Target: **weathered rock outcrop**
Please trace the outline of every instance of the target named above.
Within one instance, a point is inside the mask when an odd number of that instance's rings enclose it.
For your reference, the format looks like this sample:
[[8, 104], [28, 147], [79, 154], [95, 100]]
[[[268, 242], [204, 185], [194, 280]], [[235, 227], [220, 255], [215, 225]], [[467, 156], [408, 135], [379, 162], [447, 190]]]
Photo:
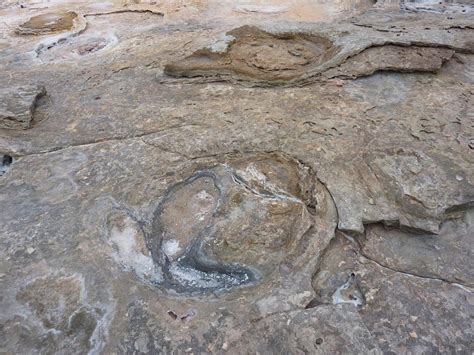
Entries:
[[270, 28], [266, 30], [257, 27], [243, 26], [228, 32], [207, 48], [200, 49], [184, 59], [168, 63], [163, 70], [165, 74], [173, 77], [196, 78], [200, 81], [228, 81], [253, 86], [298, 86], [335, 78], [355, 78], [374, 74], [379, 71], [418, 72], [437, 72], [445, 62], [452, 58], [456, 50], [463, 52], [474, 52], [473, 43], [466, 37], [467, 33], [458, 33], [459, 46], [445, 39], [440, 32], [433, 34], [433, 38], [428, 39], [420, 33], [394, 30], [395, 37], [390, 33], [383, 41], [379, 36], [361, 29], [364, 27], [345, 24], [337, 28], [327, 24], [301, 29]]
[[331, 59], [339, 51], [329, 39], [317, 35], [294, 33], [271, 34], [255, 27], [244, 26], [227, 33], [222, 42], [215, 44], [213, 48], [199, 50], [182, 62], [171, 63], [165, 66], [165, 74], [180, 77], [214, 77], [220, 79], [230, 79], [238, 81], [245, 81], [275, 85], [287, 83], [301, 78], [306, 73]]
[[414, 72], [437, 72], [445, 62], [453, 57], [455, 51], [450, 49], [429, 47], [411, 46], [383, 45], [384, 46], [371, 47], [345, 61], [344, 63], [323, 73], [323, 77], [330, 79], [331, 78], [341, 77], [354, 78], [371, 75], [379, 71]]
[[[181, 354], [326, 353], [471, 353], [474, 340], [473, 210], [474, 198], [474, 81], [473, 12], [456, 2], [429, 5], [447, 11], [420, 11], [424, 2], [379, 1], [372, 9], [370, 0], [323, 2], [311, 0], [234, 3], [226, 1], [6, 1], [0, 3], [0, 82], [4, 85], [2, 110], [9, 119], [0, 121], [0, 348], [0, 353], [176, 353]], [[48, 14], [77, 13], [70, 28], [60, 17], [49, 19]], [[28, 22], [39, 33], [30, 35], [14, 33]], [[44, 92], [30, 84], [39, 82], [49, 90], [47, 100], [37, 100]]]

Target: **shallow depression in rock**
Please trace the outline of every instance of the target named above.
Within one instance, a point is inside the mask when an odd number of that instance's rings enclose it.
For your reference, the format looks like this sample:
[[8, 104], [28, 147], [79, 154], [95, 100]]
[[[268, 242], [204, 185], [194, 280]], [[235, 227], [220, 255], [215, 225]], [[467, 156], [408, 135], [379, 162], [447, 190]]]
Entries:
[[162, 266], [164, 274], [164, 286], [182, 292], [210, 291], [229, 290], [235, 287], [254, 283], [271, 278], [280, 265], [297, 246], [302, 235], [311, 225], [310, 214], [304, 201], [312, 191], [311, 184], [305, 171], [301, 171], [297, 163], [277, 157], [257, 157], [254, 161], [245, 159], [234, 161], [232, 165], [220, 164], [207, 170], [198, 171], [182, 182], [170, 188], [155, 212], [152, 233], [146, 236], [147, 245], [151, 252], [154, 262]]
[[53, 42], [46, 41], [45, 43], [39, 45], [37, 49], [36, 48], [37, 57], [44, 61], [50, 62], [68, 60], [77, 60], [78, 58], [91, 56], [102, 52], [112, 47], [118, 42], [118, 38], [114, 34], [107, 31], [101, 31], [100, 33], [84, 34], [76, 36], [62, 38]]
[[35, 16], [31, 18], [26, 22], [21, 25], [16, 29], [16, 33], [20, 35], [37, 35], [48, 34], [58, 32], [67, 31], [72, 29], [74, 25], [74, 20], [78, 17], [77, 13], [70, 11], [66, 12], [50, 13]]
[[0, 155], [0, 176], [4, 175], [9, 169], [11, 164], [13, 163], [13, 157], [7, 154], [5, 155]]
[[165, 66], [165, 73], [171, 76], [180, 77], [214, 77], [219, 79], [262, 83], [270, 85], [286, 84], [303, 78], [305, 74], [316, 68], [336, 55], [339, 50], [329, 39], [319, 35], [299, 33], [270, 33], [253, 26], [243, 26], [227, 33], [226, 38], [227, 43], [220, 43], [213, 47], [199, 50], [183, 60], [170, 63]]
[[211, 171], [201, 171], [196, 173], [184, 182], [173, 187], [165, 197], [155, 214], [153, 235], [147, 239], [154, 261], [163, 265], [165, 276], [170, 287], [182, 292], [186, 291], [226, 289], [253, 281], [255, 277], [251, 270], [236, 264], [222, 264], [202, 252], [201, 248], [202, 240], [206, 234], [211, 234], [212, 225], [221, 197], [221, 188], [215, 174]]
[[[470, 353], [474, 331], [473, 180], [472, 88], [474, 63], [472, 14], [445, 10], [408, 11], [396, 0], [380, 0], [375, 8], [348, 19], [349, 13], [328, 13], [317, 8], [336, 9], [356, 1], [300, 0], [185, 0], [181, 1], [123, 0], [10, 0], [0, 1], [1, 29], [0, 154], [11, 155], [2, 165], [8, 170], [0, 179], [0, 281], [3, 287], [0, 296], [0, 347], [7, 353], [153, 353], [369, 354], [396, 353]], [[17, 35], [14, 29], [36, 15], [74, 10], [78, 15], [72, 28], [42, 35]], [[179, 62], [201, 48], [209, 50], [201, 58], [215, 66], [193, 78], [167, 78], [162, 74], [165, 63]], [[242, 25], [257, 26], [260, 32], [234, 33]]]

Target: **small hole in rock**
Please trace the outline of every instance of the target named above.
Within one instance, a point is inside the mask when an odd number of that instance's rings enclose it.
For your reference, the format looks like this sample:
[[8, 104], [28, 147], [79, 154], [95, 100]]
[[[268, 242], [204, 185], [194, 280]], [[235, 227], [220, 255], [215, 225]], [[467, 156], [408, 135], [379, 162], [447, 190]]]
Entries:
[[167, 312], [167, 313], [172, 319], [176, 320], [178, 317], [178, 315], [174, 312], [170, 310], [170, 311]]
[[13, 157], [9, 155], [0, 155], [0, 176], [4, 175], [7, 171], [9, 168], [9, 167], [13, 162]]
[[321, 338], [316, 339], [316, 342], [314, 342], [318, 345], [321, 345], [323, 343], [323, 339]]
[[13, 158], [9, 155], [3, 155], [2, 161], [2, 165], [7, 166], [8, 166], [13, 162]]
[[319, 302], [316, 298], [312, 300], [305, 306], [305, 309], [309, 309], [319, 306], [321, 304], [320, 300]]

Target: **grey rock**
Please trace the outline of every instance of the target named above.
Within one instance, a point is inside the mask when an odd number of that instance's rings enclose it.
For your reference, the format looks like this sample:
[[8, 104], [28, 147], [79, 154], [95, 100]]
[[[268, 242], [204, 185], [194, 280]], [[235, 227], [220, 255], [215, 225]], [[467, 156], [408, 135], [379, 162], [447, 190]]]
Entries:
[[[243, 26], [226, 33], [227, 41], [222, 49], [219, 42], [208, 47], [200, 49], [184, 59], [166, 64], [163, 72], [169, 76], [185, 78], [196, 78], [196, 82], [221, 81], [228, 81], [249, 86], [300, 86], [337, 77], [353, 78], [372, 74], [377, 71], [422, 72], [436, 72], [448, 60], [453, 56], [455, 50], [472, 53], [474, 48], [466, 32], [456, 32], [455, 37], [448, 40], [436, 29], [428, 37], [421, 31], [410, 32], [405, 30], [399, 31], [392, 26], [384, 31], [388, 34], [382, 38], [378, 33], [369, 30], [373, 25], [366, 25], [359, 22], [366, 21], [371, 23], [370, 11], [366, 18], [361, 17], [358, 23], [339, 23], [337, 27], [332, 24], [321, 24], [299, 28], [290, 25], [266, 26], [257, 27]], [[166, 83], [166, 78], [159, 77], [161, 81]], [[212, 49], [218, 45], [219, 50]]]
[[462, 353], [471, 351], [474, 331], [472, 323], [474, 295], [471, 289], [466, 289], [440, 281], [414, 277], [410, 275], [406, 275], [381, 268], [371, 263], [367, 263], [364, 272], [366, 281], [361, 281], [361, 288], [365, 289], [367, 300], [366, 308], [361, 311], [361, 317], [383, 352], [417, 352], [458, 352]]
[[248, 344], [247, 348], [252, 349], [261, 354], [273, 354], [277, 352], [292, 353], [298, 352], [319, 354], [338, 353], [350, 353], [381, 354], [379, 347], [372, 339], [370, 333], [364, 324], [357, 311], [354, 307], [340, 305], [336, 306], [322, 306], [305, 311], [297, 311], [271, 316], [259, 321], [228, 346], [229, 352], [241, 354], [248, 352], [241, 347], [243, 342]]
[[371, 75], [378, 71], [418, 72], [437, 72], [446, 61], [452, 58], [455, 52], [449, 49], [412, 46], [408, 47], [389, 45], [375, 47], [371, 47], [367, 49], [355, 56], [350, 58], [340, 65], [323, 73], [323, 77], [331, 78], [340, 77], [345, 77], [354, 78]]
[[474, 7], [471, 1], [467, 0], [447, 1], [438, 1], [434, 2], [424, 1], [417, 1], [404, 0], [402, 3], [402, 8], [410, 11], [419, 12], [450, 13], [448, 14], [458, 13], [474, 12]]
[[410, 272], [424, 277], [441, 279], [453, 283], [458, 283], [474, 288], [473, 262], [471, 245], [474, 217], [474, 212], [472, 208], [455, 219], [449, 219], [443, 223], [438, 236], [414, 234], [390, 228], [386, 229], [378, 225], [369, 226], [366, 233], [366, 239], [361, 250], [367, 257], [395, 270]]
[[[352, 293], [357, 297], [363, 295], [365, 302], [359, 312], [362, 320], [383, 353], [394, 352], [469, 352], [474, 334], [471, 320], [472, 314], [472, 305], [474, 301], [474, 290], [467, 286], [450, 282], [435, 276], [436, 270], [432, 273], [424, 272], [423, 261], [427, 259], [426, 254], [411, 254], [409, 266], [392, 269], [390, 259], [377, 256], [378, 260], [365, 256], [365, 243], [371, 243], [370, 239], [373, 233], [369, 233], [366, 241], [361, 241], [339, 232], [324, 253], [319, 266], [313, 278], [313, 284], [318, 298], [309, 305], [317, 309], [322, 307], [329, 294], [340, 287], [349, 273], [353, 274], [359, 286]], [[399, 245], [407, 241], [393, 236], [397, 240], [389, 242]], [[447, 267], [456, 268], [455, 261], [450, 259], [450, 264], [443, 264]], [[356, 311], [358, 304], [353, 300], [352, 304], [346, 305]], [[405, 254], [402, 247], [399, 251], [403, 258]], [[434, 260], [435, 251], [428, 259]], [[462, 221], [454, 222], [463, 225]]]

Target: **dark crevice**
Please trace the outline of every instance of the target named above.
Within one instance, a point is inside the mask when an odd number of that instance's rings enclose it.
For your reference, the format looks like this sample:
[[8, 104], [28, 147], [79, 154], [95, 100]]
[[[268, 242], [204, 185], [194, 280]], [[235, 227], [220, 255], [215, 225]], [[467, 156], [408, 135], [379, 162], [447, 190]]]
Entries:
[[471, 287], [460, 282], [453, 282], [443, 278], [431, 277], [422, 275], [412, 272], [405, 271], [390, 267], [374, 259], [369, 257], [360, 250], [359, 253], [360, 256], [374, 263], [383, 268], [391, 271], [409, 276], [430, 280], [438, 281], [447, 283], [451, 285], [458, 286], [462, 286], [462, 288], [469, 292], [474, 293], [474, 291]]
[[326, 304], [315, 298], [314, 297], [305, 307], [305, 309], [309, 309], [317, 307], [321, 305]]
[[[182, 124], [180, 125], [176, 125], [165, 128], [133, 135], [122, 135], [100, 139], [93, 140], [80, 142], [71, 144], [66, 146], [61, 146], [55, 147], [41, 151], [36, 152], [20, 153], [15, 154], [20, 158], [30, 156], [34, 156], [52, 153], [64, 150], [71, 148], [84, 147], [92, 145], [98, 144], [136, 139], [163, 132], [174, 129], [181, 128], [189, 126], [199, 126], [195, 124]], [[148, 142], [142, 141], [143, 143], [163, 150], [165, 150], [158, 145], [154, 145]], [[177, 152], [174, 154], [183, 155]]]
[[0, 155], [0, 176], [4, 175], [9, 169], [14, 160], [12, 156], [7, 154], [3, 155]]
[[164, 13], [151, 10], [147, 9], [125, 9], [123, 10], [119, 10], [108, 12], [90, 13], [84, 14], [84, 17], [88, 17], [103, 16], [118, 14], [127, 13], [142, 13], [156, 15], [162, 17], [164, 17]]

